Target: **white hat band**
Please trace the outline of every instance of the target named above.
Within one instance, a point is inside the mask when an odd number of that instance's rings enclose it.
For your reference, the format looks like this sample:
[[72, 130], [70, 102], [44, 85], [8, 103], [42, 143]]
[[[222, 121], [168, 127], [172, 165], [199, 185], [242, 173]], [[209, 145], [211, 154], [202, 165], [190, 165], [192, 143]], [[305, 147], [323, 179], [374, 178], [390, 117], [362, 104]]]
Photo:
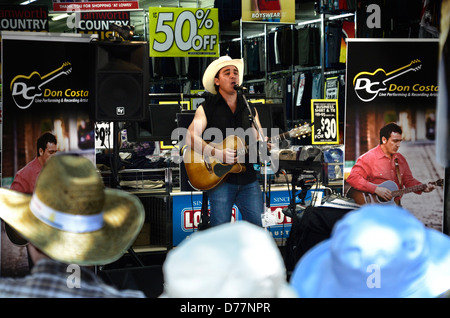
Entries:
[[30, 209], [34, 215], [40, 220], [50, 226], [57, 229], [70, 232], [79, 233], [92, 232], [101, 229], [104, 221], [103, 216], [103, 212], [91, 215], [75, 215], [62, 212], [53, 209], [40, 201], [36, 194], [33, 194], [30, 203]]

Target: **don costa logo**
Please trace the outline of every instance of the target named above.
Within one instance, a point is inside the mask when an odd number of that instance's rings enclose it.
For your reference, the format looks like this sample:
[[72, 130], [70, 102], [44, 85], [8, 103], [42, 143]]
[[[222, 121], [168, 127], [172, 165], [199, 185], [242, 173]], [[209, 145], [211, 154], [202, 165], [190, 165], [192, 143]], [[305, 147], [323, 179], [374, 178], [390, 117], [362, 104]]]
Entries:
[[[379, 68], [372, 72], [364, 71], [357, 74], [353, 80], [353, 84], [355, 92], [359, 99], [365, 102], [369, 102], [376, 98], [381, 92], [388, 90], [395, 90], [399, 86], [388, 82], [411, 71], [415, 72], [418, 71], [422, 68], [422, 63], [418, 58], [403, 66], [396, 69], [387, 71], [381, 68]], [[419, 91], [421, 91], [421, 85], [416, 85], [412, 86]]]
[[34, 102], [35, 98], [43, 94], [42, 88], [47, 84], [62, 75], [67, 75], [71, 73], [72, 67], [70, 62], [64, 62], [61, 66], [42, 76], [39, 72], [35, 71], [28, 75], [19, 75], [13, 78], [10, 85], [10, 89], [12, 93], [12, 97], [15, 103], [19, 108], [24, 109], [28, 108]]

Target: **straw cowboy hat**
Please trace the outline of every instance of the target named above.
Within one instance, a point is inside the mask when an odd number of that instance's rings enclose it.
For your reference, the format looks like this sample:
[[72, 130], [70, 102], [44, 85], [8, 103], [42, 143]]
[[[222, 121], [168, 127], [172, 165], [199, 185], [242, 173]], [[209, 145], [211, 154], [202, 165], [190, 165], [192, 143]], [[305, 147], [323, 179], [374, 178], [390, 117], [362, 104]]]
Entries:
[[307, 252], [300, 260], [295, 268], [290, 282], [301, 297], [328, 297], [376, 298], [436, 297], [450, 288], [450, 237], [433, 229], [427, 228], [409, 212], [394, 205], [365, 205], [361, 209], [350, 212], [335, 224], [330, 238], [320, 243]]
[[181, 297], [196, 298], [232, 298], [251, 297], [269, 298], [298, 297], [286, 280], [286, 269], [280, 252], [272, 236], [262, 228], [245, 221], [240, 221], [235, 223], [228, 223], [202, 231], [193, 234], [176, 248], [169, 252], [163, 266], [163, 271], [165, 279], [165, 290], [161, 297], [177, 298]]
[[203, 76], [203, 85], [205, 89], [209, 92], [213, 94], [217, 94], [214, 84], [214, 79], [219, 70], [226, 66], [230, 66], [231, 65], [237, 67], [239, 74], [239, 81], [238, 85], [241, 85], [243, 81], [244, 69], [243, 59], [233, 59], [228, 56], [222, 56], [210, 63], [205, 72]]
[[55, 155], [47, 161], [38, 178], [33, 195], [24, 194], [4, 188], [0, 188], [0, 217], [30, 242], [48, 256], [65, 263], [72, 263], [83, 265], [107, 264], [117, 260], [131, 246], [142, 227], [144, 220], [144, 208], [138, 198], [121, 190], [105, 188], [92, 162], [86, 157], [67, 155]]

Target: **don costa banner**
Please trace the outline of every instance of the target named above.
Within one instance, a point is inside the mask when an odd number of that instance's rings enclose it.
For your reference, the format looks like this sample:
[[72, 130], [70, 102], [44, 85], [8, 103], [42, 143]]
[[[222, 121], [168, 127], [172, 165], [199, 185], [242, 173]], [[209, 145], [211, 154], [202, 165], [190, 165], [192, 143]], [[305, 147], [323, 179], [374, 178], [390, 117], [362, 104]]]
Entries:
[[184, 56], [215, 57], [219, 57], [219, 40], [218, 9], [207, 9], [163, 8], [150, 7], [149, 12], [150, 55], [154, 57], [162, 56], [166, 57], [170, 56], [179, 57]]
[[[87, 36], [78, 36], [68, 37], [63, 41], [50, 41], [44, 36], [14, 36], [12, 32], [3, 36], [2, 43], [4, 65], [3, 70], [3, 99], [5, 112], [18, 112], [22, 110], [37, 109], [51, 105], [58, 105], [57, 107], [76, 105], [87, 105], [92, 101], [91, 86], [86, 79], [92, 74], [93, 64], [92, 56], [93, 52], [93, 45], [86, 41], [80, 44], [80, 40], [91, 39]], [[33, 52], [32, 57], [29, 53]]]
[[[405, 158], [414, 178], [424, 184], [445, 178], [444, 169], [436, 163], [435, 153], [436, 125], [436, 103], [440, 88], [438, 84], [438, 39], [348, 39], [347, 46], [345, 120], [345, 178], [351, 173], [353, 167], [359, 159], [364, 157], [367, 152], [385, 143], [380, 136], [382, 127], [393, 122], [401, 128], [401, 142], [395, 141], [395, 147], [389, 150], [397, 152]], [[401, 199], [402, 206], [411, 212], [429, 227], [442, 230], [444, 188], [437, 186], [435, 190], [428, 193], [405, 192]], [[369, 175], [385, 175], [385, 171], [377, 171], [372, 166]], [[397, 180], [395, 168], [393, 168], [392, 176], [386, 176], [390, 180]], [[386, 137], [389, 148], [392, 140]], [[405, 185], [408, 181], [402, 180]], [[372, 182], [372, 178], [366, 181]]]

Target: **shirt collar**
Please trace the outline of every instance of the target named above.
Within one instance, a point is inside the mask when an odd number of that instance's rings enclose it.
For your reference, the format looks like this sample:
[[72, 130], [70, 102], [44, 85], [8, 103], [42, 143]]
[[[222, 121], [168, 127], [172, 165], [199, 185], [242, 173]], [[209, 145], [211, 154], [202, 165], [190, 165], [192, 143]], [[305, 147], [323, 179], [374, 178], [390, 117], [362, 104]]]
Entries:
[[[376, 154], [378, 159], [382, 158], [386, 158], [389, 159], [389, 158], [383, 151], [381, 147], [381, 144], [379, 144], [376, 148]], [[392, 153], [392, 159], [396, 159], [398, 155], [398, 153], [394, 153], [393, 155]]]

